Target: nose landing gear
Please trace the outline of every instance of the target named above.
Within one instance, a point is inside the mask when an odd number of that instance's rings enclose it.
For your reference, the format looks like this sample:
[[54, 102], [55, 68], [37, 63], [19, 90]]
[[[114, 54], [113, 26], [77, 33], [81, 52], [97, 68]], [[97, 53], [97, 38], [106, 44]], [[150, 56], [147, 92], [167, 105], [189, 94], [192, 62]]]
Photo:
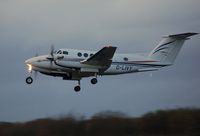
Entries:
[[33, 80], [34, 79], [30, 76], [26, 78], [26, 83], [28, 84], [32, 84]]
[[25, 79], [27, 80], [25, 80], [27, 84], [32, 84], [33, 80], [32, 76], [31, 78], [32, 72], [32, 65], [31, 64], [27, 64], [28, 68], [29, 76]]

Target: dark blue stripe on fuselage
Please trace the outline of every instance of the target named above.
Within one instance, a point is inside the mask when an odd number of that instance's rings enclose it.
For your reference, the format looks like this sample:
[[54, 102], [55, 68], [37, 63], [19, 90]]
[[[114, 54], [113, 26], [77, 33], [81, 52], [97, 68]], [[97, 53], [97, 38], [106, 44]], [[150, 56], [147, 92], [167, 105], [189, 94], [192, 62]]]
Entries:
[[115, 65], [131, 65], [140, 66], [153, 67], [161, 67], [168, 66], [170, 65], [162, 64], [149, 64], [139, 63], [135, 63], [121, 62], [112, 62], [111, 66], [112, 65], [114, 64]]

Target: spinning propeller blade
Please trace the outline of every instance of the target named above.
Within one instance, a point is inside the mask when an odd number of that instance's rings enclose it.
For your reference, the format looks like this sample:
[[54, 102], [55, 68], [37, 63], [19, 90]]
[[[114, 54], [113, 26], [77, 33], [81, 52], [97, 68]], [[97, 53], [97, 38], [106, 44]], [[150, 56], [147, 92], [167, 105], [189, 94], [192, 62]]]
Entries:
[[52, 62], [55, 61], [54, 54], [54, 45], [52, 44], [50, 48], [50, 53], [48, 57], [47, 58], [49, 61], [50, 59], [50, 64], [52, 67]]
[[50, 54], [53, 58], [54, 54], [53, 56], [54, 50], [54, 45], [52, 43], [50, 50]]

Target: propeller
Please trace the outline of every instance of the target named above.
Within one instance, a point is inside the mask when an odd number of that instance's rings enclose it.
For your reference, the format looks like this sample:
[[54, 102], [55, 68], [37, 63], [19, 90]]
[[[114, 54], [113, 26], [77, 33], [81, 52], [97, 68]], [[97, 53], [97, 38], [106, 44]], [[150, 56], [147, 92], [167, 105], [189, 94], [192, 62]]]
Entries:
[[52, 67], [52, 62], [55, 61], [54, 54], [54, 45], [52, 44], [50, 48], [50, 52], [48, 57], [47, 58], [49, 61], [50, 59], [50, 64]]
[[50, 54], [53, 58], [54, 54], [53, 56], [54, 50], [54, 45], [52, 43], [50, 50]]
[[54, 54], [55, 50], [54, 49], [54, 45], [52, 44], [50, 48], [50, 52], [47, 58], [49, 61], [50, 59], [50, 65], [51, 67], [54, 61], [54, 64], [56, 60], [59, 60], [64, 58], [64, 56], [55, 56]]

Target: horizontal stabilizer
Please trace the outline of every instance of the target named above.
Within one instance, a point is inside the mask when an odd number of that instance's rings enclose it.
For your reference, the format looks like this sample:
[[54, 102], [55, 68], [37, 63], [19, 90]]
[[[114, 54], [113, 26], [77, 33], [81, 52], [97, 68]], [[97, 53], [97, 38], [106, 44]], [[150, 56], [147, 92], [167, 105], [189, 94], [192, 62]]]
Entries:
[[194, 35], [197, 35], [199, 33], [192, 33], [188, 32], [190, 33], [185, 33], [172, 35], [166, 36], [169, 37], [179, 39], [184, 39]]

